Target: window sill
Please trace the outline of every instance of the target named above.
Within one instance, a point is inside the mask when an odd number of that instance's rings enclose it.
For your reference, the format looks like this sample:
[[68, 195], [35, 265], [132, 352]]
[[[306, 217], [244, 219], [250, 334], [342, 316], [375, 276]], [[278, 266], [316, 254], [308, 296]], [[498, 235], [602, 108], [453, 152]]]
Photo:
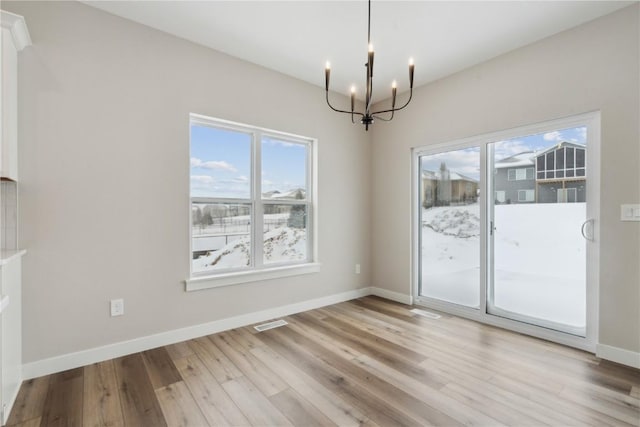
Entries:
[[199, 277], [195, 277], [185, 280], [185, 292], [194, 291], [252, 282], [313, 273], [319, 272], [321, 263], [308, 263], [303, 264], [269, 268], [244, 272], [240, 272]]

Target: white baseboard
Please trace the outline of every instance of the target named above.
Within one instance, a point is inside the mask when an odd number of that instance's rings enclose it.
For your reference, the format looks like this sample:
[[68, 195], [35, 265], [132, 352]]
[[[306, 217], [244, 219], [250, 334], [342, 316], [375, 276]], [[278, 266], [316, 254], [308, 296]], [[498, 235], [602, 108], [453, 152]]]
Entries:
[[383, 298], [397, 302], [409, 305], [413, 305], [413, 300], [412, 296], [396, 292], [381, 288], [375, 287], [371, 287], [371, 295], [379, 296], [379, 297]]
[[[12, 397], [5, 401], [5, 407], [0, 409], [0, 413], [3, 415], [0, 418], [0, 425], [4, 426], [8, 421], [9, 415], [17, 398], [19, 391], [20, 387], [16, 387]], [[18, 381], [23, 382], [23, 378]]]
[[600, 358], [629, 366], [635, 368], [640, 369], [640, 353], [603, 344], [596, 344], [596, 356]]
[[366, 296], [372, 294], [372, 288], [364, 288], [291, 304], [261, 311], [245, 314], [179, 329], [169, 331], [72, 353], [28, 363], [23, 365], [23, 378], [26, 380], [115, 358], [142, 351], [191, 339], [261, 322], [275, 318], [289, 315]]

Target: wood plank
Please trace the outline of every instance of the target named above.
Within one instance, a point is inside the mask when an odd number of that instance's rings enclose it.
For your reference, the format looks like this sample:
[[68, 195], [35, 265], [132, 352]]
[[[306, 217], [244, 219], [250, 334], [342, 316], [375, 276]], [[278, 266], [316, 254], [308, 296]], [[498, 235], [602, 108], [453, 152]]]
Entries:
[[189, 346], [200, 359], [218, 382], [223, 383], [229, 380], [241, 377], [243, 374], [213, 342], [207, 336], [189, 341]]
[[141, 352], [135, 354], [118, 358], [114, 361], [116, 376], [119, 386], [119, 391], [124, 421], [126, 425], [143, 426], [166, 426], [163, 414], [160, 407], [151, 382], [147, 373]]
[[51, 376], [49, 387], [42, 413], [41, 425], [46, 426], [82, 426], [83, 418], [83, 368], [77, 368], [66, 371]]
[[640, 370], [602, 360], [589, 353], [448, 315], [436, 320], [414, 315], [407, 306], [371, 296], [286, 317], [290, 325], [260, 333], [246, 327], [24, 382], [9, 418], [10, 427], [41, 425], [121, 425], [144, 426], [196, 424], [205, 425], [297, 424], [354, 426], [450, 425], [465, 424], [534, 426], [551, 425], [613, 427], [634, 425], [640, 427]]
[[292, 317], [287, 319], [290, 323], [289, 327], [293, 330], [299, 333], [313, 336], [313, 339], [322, 344], [327, 349], [337, 355], [348, 360], [350, 360], [361, 355], [361, 353], [348, 345], [344, 344], [340, 341], [335, 340], [333, 337], [328, 336], [320, 331], [305, 326], [303, 321], [302, 322]]
[[559, 413], [568, 414], [577, 421], [583, 424], [601, 426], [613, 426], [621, 424], [616, 419], [600, 412], [568, 400], [558, 398], [559, 393], [547, 393], [546, 390], [536, 387], [537, 383], [533, 384], [527, 381], [519, 381], [510, 377], [500, 376], [498, 375], [490, 380], [491, 384], [519, 395]]
[[213, 342], [254, 385], [266, 396], [271, 396], [280, 392], [286, 389], [287, 385], [265, 365], [247, 350], [236, 342], [229, 333], [224, 332], [209, 337]]
[[327, 426], [338, 426], [324, 415], [309, 402], [292, 389], [288, 389], [270, 397], [269, 399], [274, 406], [291, 421], [293, 425], [300, 426], [314, 427]]
[[155, 391], [167, 425], [171, 427], [187, 427], [192, 426], [196, 427], [207, 426], [208, 424], [190, 392], [184, 382], [180, 381], [158, 389]]
[[7, 424], [7, 427], [39, 427], [41, 424], [41, 417], [37, 417], [15, 424]]
[[338, 425], [348, 427], [355, 427], [364, 424], [368, 419], [360, 410], [346, 402], [334, 393], [323, 386], [305, 372], [294, 365], [267, 346], [259, 347], [253, 349], [252, 353], [266, 364], [289, 385], [292, 389], [296, 391], [310, 402], [317, 408], [328, 418]]
[[262, 339], [271, 339], [269, 345], [291, 362], [297, 364], [314, 373], [314, 378], [352, 404], [364, 410], [371, 419], [380, 425], [458, 425], [454, 420], [424, 405], [413, 397], [390, 385], [384, 383], [377, 378], [366, 374], [360, 369], [348, 361], [324, 352], [321, 346], [307, 338], [290, 330], [284, 331], [279, 328], [270, 331], [266, 331], [258, 336]]
[[498, 420], [487, 415], [468, 406], [463, 403], [447, 397], [439, 393], [439, 388], [434, 388], [429, 386], [419, 379], [404, 374], [395, 370], [390, 367], [371, 358], [364, 355], [354, 361], [365, 370], [411, 395], [415, 396], [426, 404], [435, 409], [447, 414], [462, 424], [467, 425], [477, 424], [497, 426], [502, 425]]
[[172, 360], [182, 359], [182, 358], [190, 356], [194, 354], [194, 353], [189, 344], [190, 341], [186, 341], [164, 346]]
[[168, 351], [164, 347], [160, 347], [154, 349], [142, 352], [144, 363], [153, 387], [155, 389], [167, 386], [182, 380], [178, 372], [173, 363]]
[[17, 425], [41, 416], [48, 391], [51, 376], [46, 376], [24, 381], [21, 386], [12, 410], [10, 415], [7, 421], [7, 425]]
[[421, 366], [435, 374], [444, 376], [449, 378], [450, 382], [462, 385], [473, 390], [476, 393], [481, 394], [495, 401], [495, 404], [501, 404], [509, 407], [513, 411], [521, 412], [525, 418], [536, 420], [539, 424], [556, 425], [564, 425], [571, 426], [580, 424], [575, 419], [560, 412], [554, 411], [512, 391], [494, 385], [489, 382], [478, 380], [472, 376], [461, 373], [450, 367], [435, 361], [429, 360], [422, 363]]
[[245, 328], [239, 328], [233, 329], [228, 332], [234, 340], [244, 348], [249, 351], [256, 347], [262, 346], [264, 345], [254, 334], [249, 331], [249, 328], [254, 329], [251, 327], [247, 327]]
[[249, 425], [249, 422], [239, 409], [222, 388], [196, 354], [192, 356], [174, 361], [176, 366], [200, 409], [203, 413], [210, 425], [215, 426], [238, 425]]
[[293, 426], [289, 420], [245, 377], [241, 377], [228, 381], [221, 385], [231, 398], [240, 409], [252, 425], [257, 426], [270, 426], [274, 425], [281, 426]]
[[83, 424], [86, 426], [123, 426], [124, 422], [121, 407], [118, 387], [113, 360], [106, 361], [89, 365], [84, 368], [84, 391]]

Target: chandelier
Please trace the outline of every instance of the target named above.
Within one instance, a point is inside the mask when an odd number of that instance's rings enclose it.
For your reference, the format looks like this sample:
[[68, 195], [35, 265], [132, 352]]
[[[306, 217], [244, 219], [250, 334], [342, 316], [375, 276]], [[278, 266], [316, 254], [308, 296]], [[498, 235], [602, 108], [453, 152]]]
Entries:
[[[404, 109], [410, 102], [412, 98], [412, 94], [414, 75], [414, 65], [412, 57], [409, 60], [409, 71], [410, 91], [409, 98], [405, 104], [397, 108], [395, 108], [397, 87], [395, 79], [392, 84], [392, 95], [391, 108], [378, 111], [371, 111], [373, 91], [373, 85], [372, 83], [373, 75], [374, 53], [370, 35], [371, 19], [371, 0], [368, 0], [368, 54], [366, 66], [366, 91], [364, 112], [355, 111], [355, 97], [356, 91], [355, 86], [351, 86], [351, 111], [341, 110], [332, 106], [329, 100], [330, 62], [326, 62], [325, 77], [326, 101], [330, 108], [336, 112], [350, 114], [352, 123], [355, 123], [354, 116], [361, 116], [360, 123], [365, 124], [365, 130], [368, 131], [369, 126], [377, 119], [384, 121], [392, 121], [395, 112]], [[389, 114], [388, 117], [381, 117], [380, 114]]]

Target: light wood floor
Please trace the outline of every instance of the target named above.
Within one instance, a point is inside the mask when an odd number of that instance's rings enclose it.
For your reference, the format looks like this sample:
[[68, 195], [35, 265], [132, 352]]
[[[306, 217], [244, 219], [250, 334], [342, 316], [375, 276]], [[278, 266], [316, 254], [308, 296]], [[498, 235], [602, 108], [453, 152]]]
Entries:
[[268, 425], [325, 426], [472, 425], [554, 426], [587, 425], [599, 426], [640, 425], [640, 371], [603, 361], [590, 354], [451, 316], [435, 320], [411, 314], [410, 307], [373, 297], [368, 297], [284, 318], [290, 325], [258, 333], [252, 328], [241, 328], [103, 362], [24, 382], [7, 425], [168, 426]]

